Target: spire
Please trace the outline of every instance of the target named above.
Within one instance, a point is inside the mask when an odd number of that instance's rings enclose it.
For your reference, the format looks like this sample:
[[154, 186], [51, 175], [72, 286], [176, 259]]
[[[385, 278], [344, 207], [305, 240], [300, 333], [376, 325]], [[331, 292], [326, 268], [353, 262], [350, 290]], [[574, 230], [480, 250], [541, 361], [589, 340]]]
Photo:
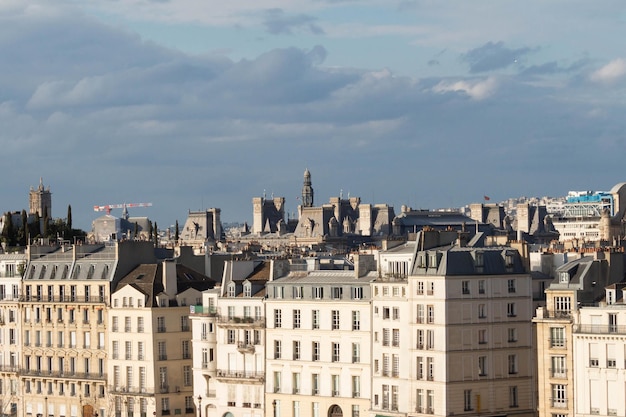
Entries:
[[307, 167], [304, 173], [304, 181], [302, 191], [302, 207], [312, 207], [314, 200], [313, 201], [314, 193], [311, 181], [311, 176], [310, 172]]

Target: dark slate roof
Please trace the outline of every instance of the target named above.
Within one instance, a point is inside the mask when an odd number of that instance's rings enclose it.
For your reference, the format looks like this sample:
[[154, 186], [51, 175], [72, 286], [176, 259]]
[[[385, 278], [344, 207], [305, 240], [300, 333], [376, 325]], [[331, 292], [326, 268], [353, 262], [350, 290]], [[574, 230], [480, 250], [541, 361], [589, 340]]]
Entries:
[[[158, 264], [142, 264], [138, 266], [120, 280], [115, 290], [116, 291], [127, 285], [131, 285], [143, 293], [147, 295], [146, 307], [155, 307], [158, 305], [155, 297], [164, 291], [164, 287], [162, 281], [163, 267], [161, 263]], [[215, 284], [213, 280], [191, 269], [179, 264], [176, 265], [177, 285], [178, 293], [182, 292], [190, 288], [194, 288], [200, 291], [213, 288]]]
[[[419, 262], [415, 262], [412, 275], [435, 275], [440, 276], [445, 275], [449, 276], [458, 275], [492, 275], [521, 274], [526, 273], [523, 262], [517, 250], [509, 247], [467, 247], [450, 245], [452, 246], [440, 247], [418, 252], [418, 257], [425, 254], [428, 263], [430, 260], [430, 255], [437, 254], [439, 259], [437, 268], [430, 267], [426, 268], [421, 266]], [[483, 260], [482, 266], [476, 264], [476, 253], [481, 253]], [[513, 263], [507, 267], [506, 263], [506, 256], [508, 253], [512, 256]]]

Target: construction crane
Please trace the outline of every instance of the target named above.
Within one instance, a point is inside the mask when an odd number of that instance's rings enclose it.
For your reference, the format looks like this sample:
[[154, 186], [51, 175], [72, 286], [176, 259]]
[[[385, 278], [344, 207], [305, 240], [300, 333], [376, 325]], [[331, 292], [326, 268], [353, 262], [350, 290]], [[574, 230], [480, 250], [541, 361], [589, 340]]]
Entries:
[[126, 209], [130, 207], [151, 207], [153, 203], [123, 203], [121, 204], [111, 204], [98, 206], [98, 205], [94, 206], [94, 211], [106, 211], [107, 215], [110, 214], [111, 209], [115, 209], [120, 208], [124, 209], [124, 212], [126, 212]]

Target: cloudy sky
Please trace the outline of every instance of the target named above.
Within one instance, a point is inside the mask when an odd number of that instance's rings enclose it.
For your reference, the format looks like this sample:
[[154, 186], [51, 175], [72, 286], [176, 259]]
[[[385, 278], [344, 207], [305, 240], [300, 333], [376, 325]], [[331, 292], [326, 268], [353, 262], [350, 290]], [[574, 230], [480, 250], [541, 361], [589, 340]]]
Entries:
[[363, 202], [422, 208], [457, 207], [491, 197], [492, 201], [521, 196], [563, 196], [570, 190], [607, 190], [626, 179], [624, 157], [626, 149], [626, 2], [605, 0], [449, 1], [431, 0], [137, 0], [43, 1], [1, 0], [0, 5], [0, 137], [3, 173], [0, 211], [27, 209], [29, 187], [38, 185], [40, 176], [53, 193], [53, 217], [64, 217], [71, 203], [75, 225], [90, 230], [94, 204], [152, 202], [151, 208], [133, 210], [131, 214], [149, 216], [162, 227], [185, 220], [188, 210], [221, 207], [223, 221], [252, 221], [252, 196], [285, 196], [288, 212], [295, 213], [305, 168], [311, 169], [317, 204], [326, 203], [331, 196], [360, 196]]

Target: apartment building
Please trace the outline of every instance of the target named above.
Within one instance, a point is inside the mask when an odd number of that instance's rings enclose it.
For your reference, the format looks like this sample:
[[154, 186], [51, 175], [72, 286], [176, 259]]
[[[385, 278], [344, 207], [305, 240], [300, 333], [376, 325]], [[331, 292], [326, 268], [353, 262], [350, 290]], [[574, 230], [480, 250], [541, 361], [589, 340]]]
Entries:
[[22, 334], [20, 314], [21, 276], [26, 266], [27, 254], [23, 253], [0, 253], [0, 343], [3, 347], [0, 356], [0, 413], [7, 415], [16, 415], [20, 401], [19, 380], [19, 366], [22, 347], [20, 343]]
[[139, 265], [119, 281], [111, 297], [108, 326], [109, 332], [109, 355], [107, 365], [110, 400], [115, 416], [180, 415], [194, 415], [196, 411], [193, 395], [191, 329], [189, 317], [190, 306], [200, 303], [202, 291], [213, 287], [213, 281], [190, 269], [169, 260], [158, 263]]
[[379, 253], [379, 276], [372, 284], [373, 315], [372, 322], [373, 375], [372, 414], [388, 416], [455, 415], [509, 415], [532, 416], [535, 412], [535, 377], [531, 322], [532, 310], [532, 282], [518, 251], [508, 246], [484, 246], [484, 235], [479, 234], [469, 242], [466, 234], [453, 231], [424, 230], [418, 233], [416, 240]]
[[268, 282], [286, 272], [286, 261], [232, 260], [225, 263], [221, 285], [217, 289], [203, 293], [203, 306], [194, 306], [191, 316], [194, 334], [193, 344], [194, 360], [194, 396], [205, 416], [262, 417], [265, 407], [265, 386], [266, 382], [265, 361], [265, 310], [266, 286]]
[[623, 415], [625, 408], [623, 396], [613, 394], [624, 390], [623, 375], [619, 372], [624, 366], [624, 331], [620, 324], [625, 320], [623, 294], [624, 254], [621, 249], [607, 248], [582, 250], [579, 257], [556, 268], [555, 278], [546, 291], [547, 302], [545, 307], [538, 308], [534, 320], [537, 334], [538, 398], [538, 412], [540, 417], [571, 417], [579, 415]]
[[372, 395], [371, 386], [371, 283], [376, 277], [374, 256], [354, 255], [354, 270], [331, 270], [293, 271], [286, 277], [268, 282], [266, 305], [267, 318], [266, 335], [266, 400], [265, 417], [292, 416], [296, 417], [345, 416], [358, 417], [369, 413]]

